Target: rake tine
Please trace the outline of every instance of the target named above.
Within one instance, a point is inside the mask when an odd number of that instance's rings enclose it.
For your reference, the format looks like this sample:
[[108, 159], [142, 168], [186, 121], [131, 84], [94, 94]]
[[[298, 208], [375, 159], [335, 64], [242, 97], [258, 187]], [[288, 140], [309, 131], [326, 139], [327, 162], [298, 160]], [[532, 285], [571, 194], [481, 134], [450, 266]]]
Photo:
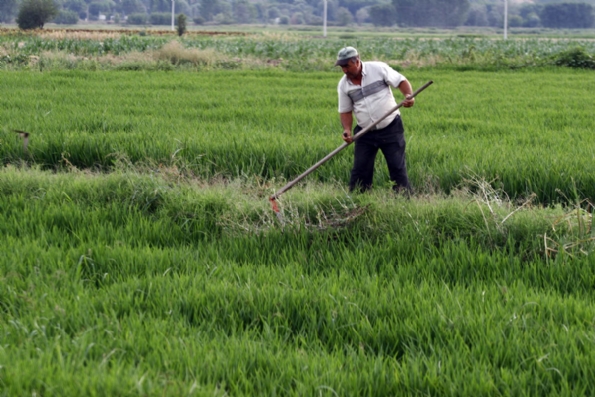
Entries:
[[19, 134], [19, 136], [23, 138], [23, 144], [25, 153], [27, 153], [28, 148], [29, 136], [30, 135], [28, 132], [20, 130], [12, 130], [15, 132]]

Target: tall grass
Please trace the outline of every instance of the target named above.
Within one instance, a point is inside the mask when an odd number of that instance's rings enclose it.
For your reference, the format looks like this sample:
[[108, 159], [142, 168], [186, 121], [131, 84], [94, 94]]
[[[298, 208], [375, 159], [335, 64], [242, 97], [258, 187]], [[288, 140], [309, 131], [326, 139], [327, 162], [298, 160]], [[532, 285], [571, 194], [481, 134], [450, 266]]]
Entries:
[[[415, 88], [431, 79], [436, 82], [419, 96], [415, 107], [404, 110], [409, 172], [417, 193], [412, 200], [392, 195], [383, 161], [379, 157], [374, 189], [367, 194], [349, 194], [345, 188], [352, 159], [350, 147], [279, 199], [283, 222], [276, 218], [266, 198], [342, 143], [336, 105], [337, 71], [308, 73], [269, 70], [250, 71], [51, 71], [3, 71], [0, 77], [0, 113], [0, 381], [0, 396], [25, 395], [65, 396], [296, 395], [360, 396], [397, 395], [588, 395], [593, 388], [593, 262], [595, 235], [592, 226], [594, 188], [592, 167], [590, 94], [594, 87], [590, 72], [565, 69], [487, 72], [436, 69], [404, 70]], [[195, 54], [196, 48], [164, 48], [162, 54]], [[29, 131], [28, 147], [13, 129]]]
[[[22, 72], [0, 74], [0, 88], [11, 95], [0, 98], [0, 156], [5, 164], [24, 161], [51, 169], [73, 166], [80, 169], [108, 170], [123, 162], [158, 170], [160, 165], [175, 166], [188, 175], [203, 178], [233, 178], [255, 175], [278, 186], [294, 178], [341, 144], [336, 106], [336, 86], [340, 72], [314, 73], [293, 73], [277, 71], [241, 71], [199, 73], [131, 72], [75, 72], [34, 74]], [[415, 187], [422, 193], [454, 191], [467, 178], [477, 176], [491, 182], [494, 188], [502, 189], [512, 200], [525, 198], [535, 193], [537, 202], [545, 204], [595, 198], [595, 183], [592, 170], [593, 150], [586, 142], [590, 139], [592, 127], [590, 93], [594, 87], [590, 72], [565, 69], [529, 72], [456, 72], [440, 70], [404, 71], [416, 88], [431, 79], [436, 83], [419, 96], [416, 107], [403, 110], [408, 146], [408, 168]], [[310, 178], [317, 181], [346, 183], [352, 159], [349, 148], [315, 172]], [[388, 185], [388, 174], [379, 156], [375, 184], [380, 187]], [[22, 141], [12, 129], [24, 130], [31, 133], [28, 151], [24, 153]]]
[[349, 198], [336, 186], [312, 184], [283, 198], [288, 223], [284, 226], [271, 223], [272, 215], [265, 198], [271, 189], [248, 179], [206, 185], [174, 175], [144, 175], [122, 170], [110, 174], [74, 173], [49, 174], [40, 170], [6, 167], [0, 170], [0, 222], [1, 233], [0, 284], [0, 393], [7, 395], [39, 394], [50, 395], [256, 395], [377, 395], [428, 394], [437, 395], [550, 394], [571, 395], [591, 389], [593, 360], [589, 347], [593, 316], [591, 255], [555, 255], [547, 263], [543, 235], [564, 239], [570, 229], [553, 227], [555, 220], [568, 214], [559, 208], [545, 210], [528, 206], [510, 216], [511, 207], [464, 193], [457, 199], [410, 201], [392, 198], [381, 192]]

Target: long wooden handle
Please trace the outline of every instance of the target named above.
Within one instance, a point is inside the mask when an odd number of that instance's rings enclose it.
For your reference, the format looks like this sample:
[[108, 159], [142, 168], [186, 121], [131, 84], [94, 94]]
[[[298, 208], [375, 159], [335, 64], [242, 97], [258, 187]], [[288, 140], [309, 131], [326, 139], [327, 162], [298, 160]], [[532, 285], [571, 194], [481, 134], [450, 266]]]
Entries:
[[[308, 175], [348, 146], [354, 141], [360, 138], [388, 116], [400, 108], [405, 103], [406, 99], [391, 109], [378, 120], [358, 133], [353, 138], [352, 142], [346, 142], [334, 150], [293, 180], [285, 185], [268, 199], [272, 201], [276, 200], [280, 195], [284, 193]], [[409, 98], [413, 98], [434, 82], [430, 80], [413, 93]]]

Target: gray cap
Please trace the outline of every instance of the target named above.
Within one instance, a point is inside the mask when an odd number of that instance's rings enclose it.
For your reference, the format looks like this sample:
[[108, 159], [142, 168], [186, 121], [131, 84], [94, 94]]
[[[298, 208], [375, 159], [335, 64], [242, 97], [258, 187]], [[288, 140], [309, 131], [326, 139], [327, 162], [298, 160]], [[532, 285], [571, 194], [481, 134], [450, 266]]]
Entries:
[[354, 47], [349, 46], [343, 48], [338, 52], [337, 59], [335, 66], [343, 66], [347, 65], [350, 59], [359, 55], [357, 51]]

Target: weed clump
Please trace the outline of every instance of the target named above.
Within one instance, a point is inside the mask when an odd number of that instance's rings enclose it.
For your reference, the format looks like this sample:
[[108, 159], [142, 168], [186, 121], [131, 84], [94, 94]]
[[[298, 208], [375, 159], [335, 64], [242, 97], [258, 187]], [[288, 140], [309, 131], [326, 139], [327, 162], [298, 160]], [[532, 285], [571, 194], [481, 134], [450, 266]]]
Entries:
[[220, 60], [220, 57], [214, 49], [207, 49], [203, 50], [194, 48], [185, 48], [179, 41], [171, 41], [163, 46], [162, 48], [154, 51], [153, 56], [154, 60], [159, 61], [167, 61], [174, 65], [189, 64], [195, 66], [210, 67], [216, 64], [216, 62]]
[[560, 53], [555, 56], [554, 63], [557, 66], [564, 66], [574, 68], [595, 69], [595, 59], [590, 55], [581, 47], [577, 47]]

